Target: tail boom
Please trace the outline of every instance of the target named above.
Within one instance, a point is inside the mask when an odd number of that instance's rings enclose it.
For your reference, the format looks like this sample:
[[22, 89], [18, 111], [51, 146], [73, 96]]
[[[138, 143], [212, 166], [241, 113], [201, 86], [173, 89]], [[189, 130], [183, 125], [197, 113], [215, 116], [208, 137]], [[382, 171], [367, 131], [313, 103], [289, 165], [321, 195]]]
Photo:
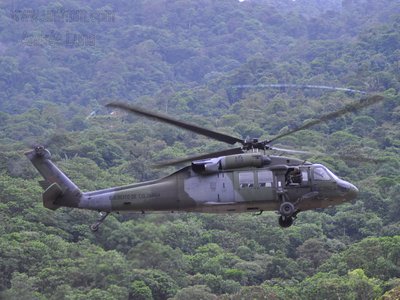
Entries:
[[62, 206], [71, 207], [80, 207], [80, 202], [82, 201], [83, 195], [79, 188], [51, 161], [51, 155], [48, 150], [41, 146], [37, 146], [32, 150], [25, 153], [25, 154], [46, 181], [40, 183], [42, 186], [47, 188], [43, 194], [43, 203], [45, 207], [54, 210]]

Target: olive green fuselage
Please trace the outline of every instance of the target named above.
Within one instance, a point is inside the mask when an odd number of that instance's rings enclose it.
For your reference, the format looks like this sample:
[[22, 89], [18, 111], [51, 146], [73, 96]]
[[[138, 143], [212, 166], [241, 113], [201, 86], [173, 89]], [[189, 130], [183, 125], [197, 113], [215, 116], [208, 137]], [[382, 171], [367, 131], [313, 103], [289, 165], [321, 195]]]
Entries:
[[45, 179], [41, 184], [45, 189], [43, 200], [44, 206], [50, 209], [56, 209], [60, 207], [74, 207], [105, 212], [119, 212], [134, 211], [143, 212], [166, 211], [180, 211], [218, 213], [275, 210], [282, 210], [282, 203], [291, 203], [296, 211], [327, 207], [354, 199], [358, 192], [357, 188], [351, 184], [338, 178], [323, 165], [311, 163], [296, 159], [278, 156], [270, 156], [258, 153], [248, 153], [221, 157], [205, 160], [192, 162], [191, 166], [186, 167], [164, 178], [152, 181], [84, 193], [60, 170], [51, 162], [49, 150], [39, 147], [26, 153], [27, 156]]
[[[211, 173], [195, 172], [193, 167], [186, 167], [167, 177], [157, 180], [128, 186], [93, 192], [83, 194], [79, 207], [107, 211], [139, 211], [143, 212], [156, 211], [191, 211], [217, 213], [274, 210], [278, 210], [283, 200], [281, 195], [284, 194], [287, 200], [296, 204], [296, 208], [303, 210], [326, 207], [350, 200], [346, 189], [340, 187], [346, 184], [343, 180], [333, 178], [323, 181], [313, 180], [313, 170], [316, 166], [320, 169], [324, 166], [313, 164], [305, 164], [301, 161], [279, 157], [272, 157], [275, 164], [267, 167], [244, 167], [232, 170], [219, 170]], [[287, 183], [287, 171], [292, 167], [298, 168], [302, 175], [302, 180], [297, 183]], [[281, 162], [290, 163], [285, 165]]]

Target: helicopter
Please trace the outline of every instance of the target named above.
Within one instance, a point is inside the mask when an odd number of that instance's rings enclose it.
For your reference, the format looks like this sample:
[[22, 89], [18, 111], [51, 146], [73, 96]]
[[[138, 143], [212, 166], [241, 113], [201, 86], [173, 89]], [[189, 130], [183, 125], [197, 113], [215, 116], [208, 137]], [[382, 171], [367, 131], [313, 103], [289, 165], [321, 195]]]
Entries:
[[50, 151], [43, 146], [36, 146], [25, 154], [45, 180], [39, 182], [44, 190], [42, 197], [44, 207], [53, 210], [63, 207], [79, 208], [100, 212], [98, 220], [89, 227], [94, 233], [111, 212], [171, 212], [234, 213], [251, 212], [260, 214], [264, 211], [275, 211], [279, 214], [278, 221], [279, 225], [284, 228], [291, 226], [300, 211], [329, 207], [354, 200], [359, 192], [356, 186], [338, 177], [324, 165], [296, 158], [268, 154], [267, 151], [272, 150], [289, 153], [305, 153], [304, 151], [283, 149], [271, 145], [277, 140], [320, 123], [329, 121], [346, 113], [355, 111], [382, 101], [385, 98], [377, 94], [347, 105], [341, 109], [322, 116], [299, 127], [279, 135], [269, 140], [249, 139], [242, 139], [182, 121], [160, 113], [150, 111], [121, 102], [112, 102], [105, 106], [136, 114], [185, 129], [221, 142], [233, 145], [240, 143], [239, 147], [168, 161], [157, 165], [161, 167], [176, 165], [186, 162], [192, 163], [163, 178], [150, 181], [99, 190], [84, 192], [52, 162]]

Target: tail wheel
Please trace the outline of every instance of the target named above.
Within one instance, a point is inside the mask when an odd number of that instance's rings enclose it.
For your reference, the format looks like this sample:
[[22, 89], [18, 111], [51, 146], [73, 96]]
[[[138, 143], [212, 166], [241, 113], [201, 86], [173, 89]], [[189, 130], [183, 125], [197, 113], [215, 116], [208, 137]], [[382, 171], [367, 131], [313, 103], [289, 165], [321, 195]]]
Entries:
[[95, 223], [95, 224], [90, 225], [90, 228], [92, 232], [97, 232], [99, 228], [99, 224]]

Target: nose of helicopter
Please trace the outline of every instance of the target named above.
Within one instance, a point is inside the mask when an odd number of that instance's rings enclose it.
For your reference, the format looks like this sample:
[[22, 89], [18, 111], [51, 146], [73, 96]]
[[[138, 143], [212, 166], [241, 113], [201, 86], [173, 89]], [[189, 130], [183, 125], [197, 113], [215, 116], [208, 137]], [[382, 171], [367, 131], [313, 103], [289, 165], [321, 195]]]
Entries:
[[346, 181], [342, 181], [342, 179], [338, 184], [340, 188], [344, 193], [344, 199], [345, 197], [346, 201], [350, 201], [354, 199], [358, 196], [359, 191], [357, 187], [354, 185]]
[[354, 199], [357, 198], [359, 192], [358, 188], [354, 185], [350, 183], [349, 184], [349, 189], [345, 197], [346, 197], [347, 201], [348, 199], [349, 201]]

